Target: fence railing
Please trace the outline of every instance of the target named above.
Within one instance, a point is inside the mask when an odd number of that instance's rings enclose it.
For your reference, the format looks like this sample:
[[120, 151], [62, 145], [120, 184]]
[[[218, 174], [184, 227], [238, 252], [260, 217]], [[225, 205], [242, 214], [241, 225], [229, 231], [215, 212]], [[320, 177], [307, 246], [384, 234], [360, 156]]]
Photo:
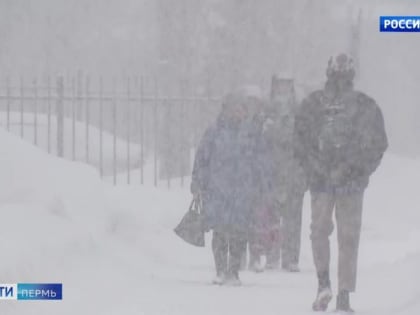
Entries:
[[167, 96], [160, 90], [156, 79], [132, 77], [123, 80], [98, 78], [94, 81], [90, 77], [64, 78], [59, 76], [52, 79], [48, 76], [41, 84], [35, 79], [28, 85], [22, 77], [17, 83], [8, 78], [0, 89], [0, 123], [4, 128], [52, 154], [75, 161], [82, 161], [98, 168], [100, 176], [115, 183], [144, 183], [152, 180], [155, 186], [164, 179], [169, 187], [174, 178], [178, 178], [182, 186], [185, 177], [191, 173], [192, 153], [204, 129], [215, 117], [219, 109], [219, 99], [185, 90], [177, 96]]

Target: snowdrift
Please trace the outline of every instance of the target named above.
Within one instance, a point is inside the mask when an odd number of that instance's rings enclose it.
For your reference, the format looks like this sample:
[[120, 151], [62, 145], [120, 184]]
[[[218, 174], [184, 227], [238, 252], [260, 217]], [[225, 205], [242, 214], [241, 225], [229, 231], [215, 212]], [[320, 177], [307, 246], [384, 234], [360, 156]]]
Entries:
[[[100, 163], [100, 130], [95, 126], [90, 123], [88, 138], [86, 132], [86, 125], [83, 121], [76, 120], [74, 126], [74, 140], [73, 137], [73, 125], [71, 119], [65, 117], [64, 122], [63, 141], [64, 157], [69, 160], [73, 160], [73, 139], [74, 141], [74, 159], [85, 163], [88, 155], [89, 163], [99, 169]], [[51, 114], [50, 123], [50, 133], [48, 133], [48, 115], [37, 112], [37, 126], [34, 125], [34, 115], [27, 112], [23, 114], [23, 138], [30, 143], [34, 143], [36, 134], [37, 146], [48, 152], [48, 137], [50, 137], [50, 152], [57, 156], [57, 117]], [[108, 175], [112, 174], [114, 160], [114, 143], [113, 134], [104, 129], [102, 134], [103, 140], [102, 155], [104, 174]], [[116, 166], [117, 170], [126, 170], [127, 166], [127, 141], [119, 136], [116, 139]], [[141, 151], [140, 145], [134, 143], [130, 143], [130, 168], [139, 167], [140, 163]], [[21, 117], [19, 112], [10, 112], [10, 132], [18, 136], [21, 136]], [[6, 129], [7, 117], [5, 112], [0, 112], [0, 124]], [[87, 153], [87, 147], [89, 148]]]
[[[80, 282], [83, 277], [83, 261], [92, 259], [99, 250], [103, 235], [107, 233], [108, 224], [106, 219], [109, 207], [106, 200], [105, 186], [101, 183], [97, 172], [92, 168], [79, 163], [73, 163], [51, 156], [12, 135], [0, 130], [0, 212], [2, 216], [0, 223], [0, 244], [2, 260], [0, 273], [3, 283], [29, 282], [63, 282], [74, 278], [74, 286], [82, 287]], [[12, 309], [21, 315], [22, 309], [11, 303], [0, 305], [0, 310], [8, 309], [7, 313], [12, 313]], [[73, 284], [69, 282], [67, 289], [71, 288]], [[44, 309], [44, 315], [51, 312]], [[28, 305], [25, 309], [32, 310]]]
[[[206, 249], [194, 248], [176, 237], [172, 230], [187, 209], [191, 197], [187, 187], [157, 188], [146, 186], [111, 186], [100, 181], [97, 171], [91, 167], [53, 157], [12, 135], [0, 131], [0, 210], [3, 215], [0, 224], [0, 247], [3, 259], [0, 269], [2, 282], [63, 282], [63, 302], [6, 302], [0, 304], [0, 312], [7, 314], [224, 314], [311, 314], [310, 305], [317, 289], [309, 241], [309, 195], [305, 199], [301, 263], [302, 273], [267, 272], [263, 274], [242, 273], [244, 286], [240, 288], [216, 287], [209, 285], [213, 270], [209, 234]], [[387, 155], [366, 192], [363, 230], [360, 253], [358, 293], [353, 298], [355, 308], [362, 314], [373, 315], [393, 314], [416, 315], [420, 313], [420, 269], [420, 232], [418, 228], [420, 195], [417, 190], [420, 172], [420, 161]], [[336, 259], [331, 264], [333, 280], [335, 287]], [[334, 236], [332, 240], [333, 257], [336, 257], [336, 244]]]

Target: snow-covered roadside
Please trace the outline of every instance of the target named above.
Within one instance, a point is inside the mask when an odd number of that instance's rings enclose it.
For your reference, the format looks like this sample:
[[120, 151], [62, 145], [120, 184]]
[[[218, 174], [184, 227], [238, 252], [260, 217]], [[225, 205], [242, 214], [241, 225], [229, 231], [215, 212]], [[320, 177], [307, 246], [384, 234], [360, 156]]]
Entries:
[[[244, 286], [240, 288], [214, 287], [208, 284], [214, 272], [209, 242], [206, 249], [195, 248], [184, 243], [173, 234], [173, 228], [187, 209], [190, 199], [189, 189], [175, 186], [169, 190], [163, 185], [158, 189], [147, 186], [112, 186], [99, 180], [99, 176], [93, 168], [53, 157], [9, 134], [0, 131], [0, 210], [3, 215], [0, 224], [0, 245], [3, 260], [0, 268], [1, 282], [62, 282], [64, 286], [64, 300], [57, 302], [0, 302], [0, 312], [6, 314], [239, 314], [311, 314], [310, 307], [316, 288], [316, 284], [309, 243], [309, 195], [305, 200], [301, 273], [292, 275], [283, 272], [256, 274], [244, 272], [242, 276]], [[390, 314], [416, 315], [420, 313], [420, 290], [418, 285], [420, 256], [419, 214], [418, 207], [420, 196], [416, 190], [420, 172], [420, 161], [387, 155], [366, 193], [364, 222], [360, 258], [359, 289], [353, 300], [359, 314], [377, 315]], [[336, 270], [334, 257], [332, 271]]]
[[[258, 275], [247, 272], [242, 274], [244, 288], [214, 288], [208, 284], [214, 272], [209, 240], [206, 249], [198, 249], [185, 244], [172, 234], [172, 229], [186, 210], [190, 196], [187, 189], [171, 189], [170, 191], [139, 188], [147, 197], [137, 193], [137, 187], [124, 188], [120, 186], [115, 192], [117, 199], [125, 201], [127, 211], [154, 230], [145, 235], [139, 232], [132, 234], [144, 256], [152, 259], [152, 266], [145, 270], [134, 268], [133, 273], [137, 275], [146, 273], [148, 281], [142, 280], [142, 284], [136, 284], [133, 293], [128, 294], [125, 306], [128, 310], [141, 310], [148, 314], [311, 314], [310, 306], [316, 291], [316, 284], [309, 239], [309, 193], [305, 199], [301, 262], [302, 273], [293, 275], [281, 272]], [[400, 314], [413, 315], [419, 313], [420, 288], [418, 282], [420, 275], [418, 268], [420, 260], [420, 231], [418, 227], [420, 216], [419, 207], [420, 197], [416, 190], [420, 174], [420, 161], [390, 155], [386, 155], [382, 164], [371, 180], [371, 184], [366, 192], [363, 230], [360, 254], [359, 279], [358, 291], [354, 296], [354, 305], [360, 314], [378, 315], [389, 314]], [[335, 234], [332, 238], [333, 256], [331, 267], [334, 287], [336, 286], [337, 247]], [[139, 253], [128, 252], [132, 257], [134, 266], [141, 266], [145, 258]], [[142, 206], [147, 198], [150, 202], [144, 211]]]
[[[5, 132], [0, 132], [0, 207], [3, 217], [0, 232], [3, 252], [7, 249], [19, 255], [16, 260], [19, 264], [12, 263], [18, 272], [21, 262], [24, 266], [36, 262], [38, 258], [47, 261], [51, 258], [46, 252], [53, 247], [65, 251], [65, 245], [77, 247], [76, 243], [80, 240], [80, 246], [85, 247], [96, 238], [100, 237], [100, 231], [104, 230], [106, 214], [108, 207], [104, 197], [105, 191], [96, 171], [92, 168], [79, 163], [73, 163], [50, 156], [34, 147]], [[17, 274], [8, 274], [8, 277], [15, 276]]]
[[[83, 164], [70, 162], [50, 156], [40, 150], [10, 134], [0, 131], [0, 212], [2, 216], [0, 223], [0, 244], [2, 260], [0, 274], [3, 283], [30, 282], [66, 282], [66, 279], [76, 287], [84, 288], [79, 282], [83, 279], [84, 265], [91, 259], [98, 260], [103, 237], [109, 227], [108, 218], [111, 210], [106, 199], [106, 187], [101, 183], [97, 172], [92, 168]], [[22, 306], [27, 314], [35, 312], [34, 306], [11, 303], [1, 303], [0, 309], [8, 313], [22, 314]], [[72, 286], [65, 284], [65, 290]], [[67, 295], [67, 300], [71, 300], [71, 295]], [[47, 308], [43, 314], [49, 314]]]

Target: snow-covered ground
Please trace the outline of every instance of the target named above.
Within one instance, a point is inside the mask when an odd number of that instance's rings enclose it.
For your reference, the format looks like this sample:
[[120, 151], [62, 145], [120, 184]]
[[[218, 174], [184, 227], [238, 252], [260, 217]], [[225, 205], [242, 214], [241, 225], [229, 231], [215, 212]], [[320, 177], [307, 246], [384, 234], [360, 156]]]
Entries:
[[[66, 159], [84, 162], [89, 161], [89, 163], [99, 169], [100, 163], [100, 129], [91, 124], [87, 127], [83, 121], [75, 120], [74, 125], [72, 119], [65, 117], [63, 124], [63, 154]], [[50, 117], [50, 130], [48, 130], [48, 115], [41, 113], [37, 113], [36, 118], [36, 125], [34, 113], [26, 112], [22, 115], [18, 112], [10, 112], [9, 117], [9, 124], [10, 132], [20, 137], [23, 128], [23, 139], [31, 143], [36, 143], [36, 145], [45, 151], [57, 155], [57, 118], [53, 113]], [[102, 159], [104, 175], [109, 175], [113, 173], [114, 153], [114, 141], [113, 134], [104, 129], [102, 136]], [[116, 152], [115, 160], [116, 166], [118, 172], [127, 170], [127, 141], [118, 136], [115, 140]], [[141, 149], [139, 145], [130, 141], [130, 168], [139, 168], [141, 157]], [[5, 130], [7, 125], [7, 113], [2, 111], [0, 114], [0, 124]]]
[[[309, 195], [305, 201], [301, 273], [267, 272], [262, 274], [242, 273], [243, 287], [212, 287], [213, 266], [210, 248], [195, 248], [184, 243], [176, 237], [172, 230], [186, 210], [190, 201], [188, 189], [175, 186], [169, 190], [163, 185], [158, 189], [147, 186], [114, 186], [100, 181], [97, 171], [91, 167], [53, 157], [5, 132], [0, 131], [0, 211], [3, 215], [0, 224], [0, 247], [1, 251], [0, 278], [3, 283], [28, 282], [63, 282], [63, 301], [3, 301], [0, 305], [0, 314], [134, 314], [218, 314], [234, 315], [261, 314], [312, 314], [310, 307], [316, 291], [316, 282], [309, 244]], [[387, 155], [366, 193], [363, 230], [361, 248], [358, 292], [352, 300], [358, 314], [375, 315], [391, 314], [420, 315], [420, 228], [420, 195], [417, 188], [420, 177], [420, 161]], [[336, 259], [333, 259], [333, 270], [335, 275]]]

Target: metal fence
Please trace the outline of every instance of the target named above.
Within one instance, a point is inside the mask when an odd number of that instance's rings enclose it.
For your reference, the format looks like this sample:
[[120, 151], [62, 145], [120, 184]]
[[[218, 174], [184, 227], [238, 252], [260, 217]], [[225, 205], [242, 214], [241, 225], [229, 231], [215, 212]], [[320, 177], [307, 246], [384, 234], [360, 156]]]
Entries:
[[193, 151], [204, 129], [215, 117], [219, 109], [219, 100], [208, 95], [198, 95], [194, 89], [181, 89], [177, 96], [168, 96], [159, 87], [157, 79], [140, 77], [128, 77], [122, 80], [98, 77], [94, 81], [88, 76], [78, 76], [72, 78], [60, 76], [54, 77], [46, 77], [42, 81], [35, 79], [28, 81], [22, 77], [18, 80], [6, 78], [0, 90], [0, 124], [9, 131], [16, 134], [52, 154], [74, 161], [82, 161], [98, 168], [101, 177], [114, 183], [141, 184], [152, 181], [155, 186], [164, 180], [169, 187], [176, 177], [182, 186], [184, 179], [190, 172]]

